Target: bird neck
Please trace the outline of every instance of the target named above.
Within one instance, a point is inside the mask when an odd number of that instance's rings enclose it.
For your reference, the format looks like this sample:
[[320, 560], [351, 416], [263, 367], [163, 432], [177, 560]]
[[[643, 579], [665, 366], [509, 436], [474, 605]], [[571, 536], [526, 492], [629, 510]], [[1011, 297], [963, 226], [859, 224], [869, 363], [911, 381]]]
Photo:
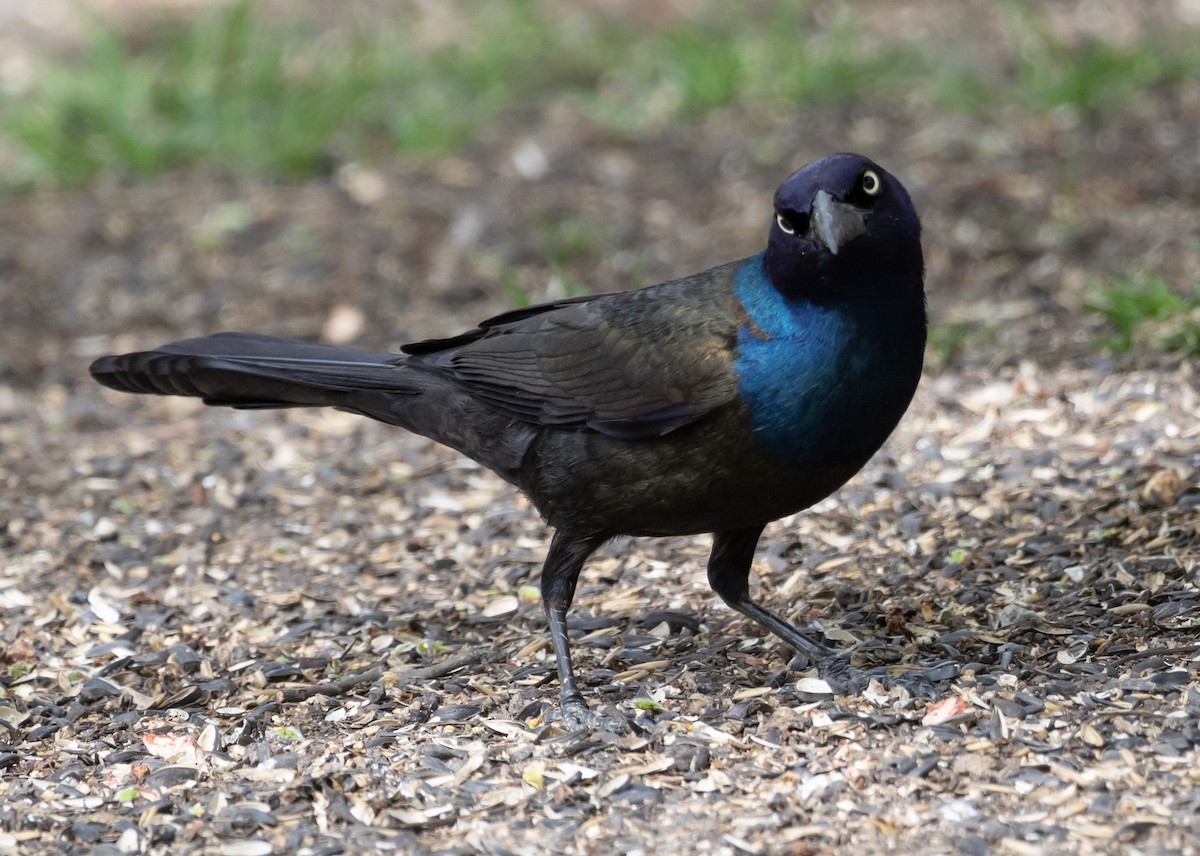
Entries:
[[733, 297], [740, 322], [736, 363], [740, 391], [760, 445], [767, 453], [798, 466], [863, 464], [893, 430], [910, 401], [920, 376], [925, 340], [924, 300], [919, 274], [914, 284], [899, 276], [894, 282], [883, 276], [871, 283], [845, 282], [839, 295], [818, 302], [786, 296], [774, 287], [765, 270], [762, 254], [745, 260], [735, 276]]

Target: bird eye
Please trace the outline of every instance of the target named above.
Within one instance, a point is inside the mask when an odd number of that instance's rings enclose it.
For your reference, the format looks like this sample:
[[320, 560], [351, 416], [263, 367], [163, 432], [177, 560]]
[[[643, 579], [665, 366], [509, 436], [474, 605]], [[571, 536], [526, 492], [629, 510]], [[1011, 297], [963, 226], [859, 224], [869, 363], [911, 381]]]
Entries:
[[776, 220], [777, 224], [784, 233], [789, 235], [793, 235], [797, 232], [792, 224], [781, 214], [776, 214]]
[[863, 193], [868, 196], [872, 197], [878, 195], [882, 189], [882, 184], [877, 173], [872, 170], [866, 170], [863, 174], [860, 180], [860, 186]]

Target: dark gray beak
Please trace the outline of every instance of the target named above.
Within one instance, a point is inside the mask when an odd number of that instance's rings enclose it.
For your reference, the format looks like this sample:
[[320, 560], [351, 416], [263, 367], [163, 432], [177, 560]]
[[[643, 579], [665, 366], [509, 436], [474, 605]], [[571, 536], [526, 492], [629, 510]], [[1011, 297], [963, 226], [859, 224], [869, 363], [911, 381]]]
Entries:
[[822, 189], [813, 199], [811, 217], [812, 231], [820, 241], [826, 245], [832, 254], [836, 255], [840, 248], [856, 237], [865, 233], [866, 229], [863, 212], [851, 204], [839, 202]]

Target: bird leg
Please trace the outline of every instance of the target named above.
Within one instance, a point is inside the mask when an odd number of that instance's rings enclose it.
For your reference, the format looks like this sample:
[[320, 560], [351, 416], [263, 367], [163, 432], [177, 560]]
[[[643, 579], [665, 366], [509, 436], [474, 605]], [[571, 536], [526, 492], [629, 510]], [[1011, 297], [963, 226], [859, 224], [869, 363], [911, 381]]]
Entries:
[[573, 599], [578, 578], [584, 562], [606, 539], [601, 537], [572, 535], [560, 530], [553, 536], [542, 571], [541, 592], [548, 623], [560, 684], [560, 705], [564, 723], [573, 728], [583, 727], [596, 723], [577, 684], [572, 663], [566, 616]]
[[894, 683], [905, 684], [914, 694], [931, 695], [932, 685], [924, 676], [893, 678], [881, 672], [860, 670], [849, 663], [849, 654], [827, 646], [808, 637], [780, 616], [750, 599], [748, 578], [756, 545], [763, 526], [715, 533], [707, 570], [710, 586], [729, 606], [776, 635], [798, 652], [803, 653], [817, 668], [819, 674], [834, 691], [855, 694], [866, 688], [872, 677], [878, 678], [886, 685]]
[[784, 640], [790, 646], [807, 656], [816, 664], [833, 657], [843, 657], [840, 652], [808, 638], [784, 619], [751, 599], [749, 591], [749, 574], [756, 545], [764, 526], [715, 533], [707, 570], [710, 585], [726, 604]]

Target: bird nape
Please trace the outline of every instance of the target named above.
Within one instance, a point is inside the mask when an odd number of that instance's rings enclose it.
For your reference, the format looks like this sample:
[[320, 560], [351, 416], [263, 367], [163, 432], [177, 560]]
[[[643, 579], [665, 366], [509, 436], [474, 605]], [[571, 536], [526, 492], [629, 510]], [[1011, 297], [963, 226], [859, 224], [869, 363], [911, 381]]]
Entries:
[[836, 154], [806, 165], [777, 188], [765, 250], [747, 258], [640, 290], [570, 299], [508, 312], [456, 337], [405, 345], [399, 354], [366, 351], [244, 333], [224, 333], [167, 344], [153, 350], [97, 359], [89, 369], [99, 383], [121, 391], [202, 397], [207, 404], [246, 408], [333, 406], [402, 427], [458, 450], [523, 490], [555, 531], [542, 571], [541, 590], [560, 681], [562, 717], [572, 727], [596, 722], [575, 681], [566, 620], [582, 565], [593, 551], [613, 536], [714, 533], [707, 578], [723, 601], [807, 656], [835, 689], [858, 689], [868, 673], [850, 667], [845, 655], [813, 639], [750, 598], [748, 577], [756, 544], [766, 523], [804, 509], [832, 493], [860, 469], [894, 429], [914, 394], [922, 368], [926, 326], [919, 220], [907, 192], [895, 177], [862, 155]]

